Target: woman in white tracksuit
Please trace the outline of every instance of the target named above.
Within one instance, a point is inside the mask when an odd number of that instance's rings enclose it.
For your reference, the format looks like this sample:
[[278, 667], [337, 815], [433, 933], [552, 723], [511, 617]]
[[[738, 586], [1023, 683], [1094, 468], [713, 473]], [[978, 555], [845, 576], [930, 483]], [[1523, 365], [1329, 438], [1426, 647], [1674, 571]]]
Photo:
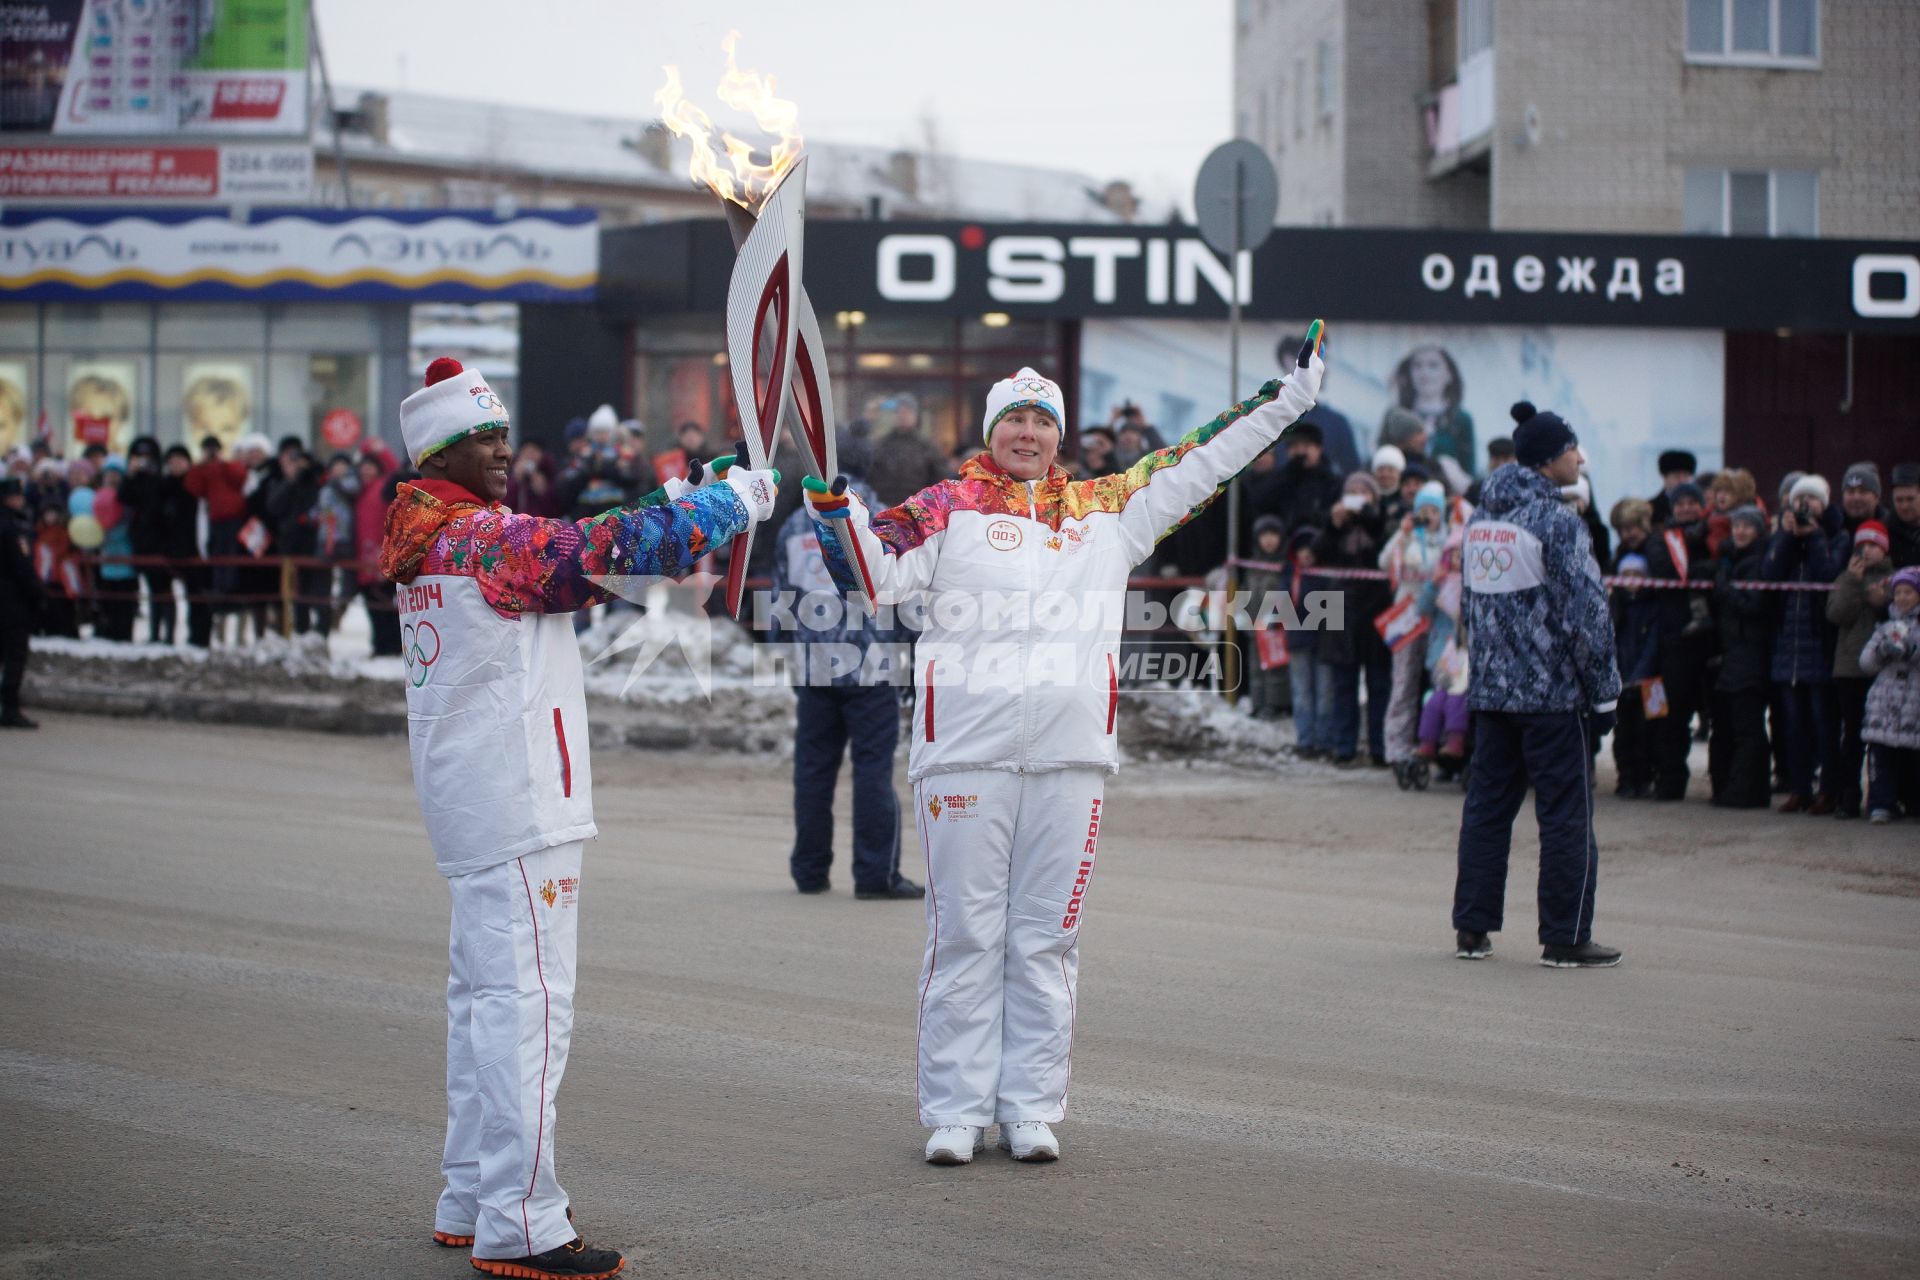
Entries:
[[858, 564], [848, 563], [832, 535], [820, 540], [840, 589], [871, 581], [878, 603], [926, 607], [913, 667], [918, 690], [910, 765], [928, 877], [928, 946], [919, 986], [918, 1081], [921, 1122], [934, 1130], [925, 1152], [932, 1163], [967, 1163], [984, 1144], [984, 1128], [998, 1122], [1001, 1146], [1020, 1159], [1054, 1160], [1060, 1147], [1049, 1126], [1063, 1117], [1069, 1081], [1078, 931], [1094, 866], [1106, 776], [1114, 772], [1120, 641], [1127, 577], [1163, 537], [1184, 523], [1313, 404], [1324, 365], [1316, 355], [1307, 366], [1120, 474], [1076, 482], [1056, 463], [1066, 408], [1059, 386], [1028, 368], [992, 386], [983, 423], [988, 450], [965, 463], [960, 478], [933, 485], [879, 515], [810, 483], [806, 499], [825, 536], [832, 520], [850, 520]]

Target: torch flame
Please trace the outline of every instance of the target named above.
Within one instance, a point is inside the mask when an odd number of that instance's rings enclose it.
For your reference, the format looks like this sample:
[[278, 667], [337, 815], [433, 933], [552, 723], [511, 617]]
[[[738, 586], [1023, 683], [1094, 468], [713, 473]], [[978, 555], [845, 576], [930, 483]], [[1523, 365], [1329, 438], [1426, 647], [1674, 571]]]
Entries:
[[768, 163], [757, 163], [753, 145], [729, 132], [718, 131], [729, 167], [723, 167], [712, 148], [716, 127], [710, 116], [686, 97], [677, 66], [665, 66], [666, 82], [654, 97], [664, 124], [674, 135], [691, 140], [690, 178], [717, 194], [750, 210], [770, 192], [801, 155], [803, 139], [797, 128], [797, 105], [775, 95], [775, 78], [737, 67], [735, 53], [740, 33], [730, 30], [722, 45], [728, 64], [716, 90], [721, 101], [730, 108], [750, 114], [760, 131], [775, 136]]

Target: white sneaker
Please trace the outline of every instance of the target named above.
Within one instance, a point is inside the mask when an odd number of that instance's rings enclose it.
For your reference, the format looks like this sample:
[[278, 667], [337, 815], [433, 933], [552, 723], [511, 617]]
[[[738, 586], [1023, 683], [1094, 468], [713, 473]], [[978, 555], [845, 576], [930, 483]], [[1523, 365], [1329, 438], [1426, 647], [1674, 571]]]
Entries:
[[940, 1165], [961, 1165], [970, 1163], [976, 1153], [985, 1148], [984, 1128], [979, 1126], [951, 1125], [936, 1128], [928, 1140], [925, 1151], [925, 1158], [928, 1163]]
[[1036, 1121], [1001, 1123], [999, 1130], [998, 1146], [1011, 1154], [1013, 1159], [1026, 1162], [1047, 1162], [1059, 1159], [1060, 1145], [1048, 1124]]
[[1877, 809], [1870, 812], [1869, 821], [1872, 825], [1884, 825], [1890, 823], [1894, 817], [1891, 810]]

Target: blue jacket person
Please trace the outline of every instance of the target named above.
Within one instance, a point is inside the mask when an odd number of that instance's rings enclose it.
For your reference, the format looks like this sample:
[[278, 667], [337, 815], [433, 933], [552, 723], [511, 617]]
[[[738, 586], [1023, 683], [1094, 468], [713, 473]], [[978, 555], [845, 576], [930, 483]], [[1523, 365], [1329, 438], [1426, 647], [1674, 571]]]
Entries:
[[1541, 849], [1538, 900], [1542, 963], [1551, 967], [1604, 967], [1619, 963], [1621, 952], [1597, 945], [1591, 937], [1599, 853], [1594, 834], [1587, 732], [1611, 730], [1621, 687], [1607, 598], [1583, 523], [1559, 498], [1559, 487], [1577, 479], [1580, 455], [1575, 434], [1557, 414], [1538, 412], [1524, 402], [1514, 408], [1516, 460], [1493, 473], [1467, 529], [1463, 552], [1475, 736], [1470, 784], [1462, 818], [1453, 919], [1459, 957], [1478, 960], [1492, 951], [1487, 934], [1500, 930], [1513, 824], [1530, 785], [1535, 790]]

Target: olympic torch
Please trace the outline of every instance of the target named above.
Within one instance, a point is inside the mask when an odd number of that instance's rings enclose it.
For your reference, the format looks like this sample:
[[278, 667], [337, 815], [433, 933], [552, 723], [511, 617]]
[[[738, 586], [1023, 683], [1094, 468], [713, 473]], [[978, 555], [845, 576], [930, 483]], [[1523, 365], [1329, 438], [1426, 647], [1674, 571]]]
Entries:
[[[734, 62], [735, 32], [723, 44], [729, 64], [718, 94], [730, 106], [750, 112], [762, 129], [779, 137], [767, 166], [755, 163], [751, 146], [728, 134], [721, 134], [734, 172], [722, 170], [709, 147], [713, 123], [684, 97], [676, 68], [666, 68], [668, 81], [655, 97], [668, 128], [693, 142], [690, 175], [710, 188], [720, 200], [737, 253], [727, 296], [726, 335], [731, 387], [741, 423], [747, 462], [756, 469], [766, 469], [777, 451], [781, 427], [792, 414], [793, 432], [808, 473], [831, 484], [837, 479], [834, 415], [825, 344], [803, 284], [806, 163], [792, 103], [774, 97], [772, 78], [738, 70]], [[753, 536], [752, 528], [734, 540], [726, 581], [726, 605], [732, 616], [739, 617]], [[833, 521], [844, 561], [854, 569], [869, 610], [874, 590], [856, 537], [845, 521]]]

